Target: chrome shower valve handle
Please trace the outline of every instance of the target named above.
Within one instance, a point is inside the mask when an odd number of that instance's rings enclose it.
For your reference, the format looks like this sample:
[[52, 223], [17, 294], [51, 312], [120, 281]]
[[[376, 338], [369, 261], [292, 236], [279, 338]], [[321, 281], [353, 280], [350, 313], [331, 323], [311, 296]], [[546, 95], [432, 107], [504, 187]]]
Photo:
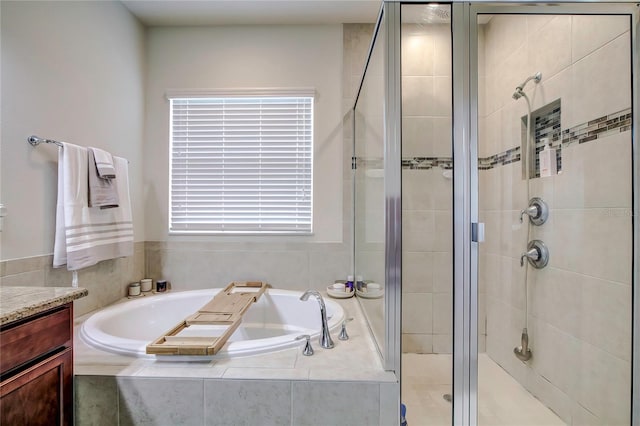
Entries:
[[533, 218], [539, 215], [539, 211], [537, 207], [535, 206], [530, 206], [520, 212], [520, 221], [522, 224], [525, 215], [527, 215], [531, 218]]
[[549, 252], [545, 244], [540, 240], [533, 240], [528, 243], [527, 251], [522, 254], [520, 260], [520, 265], [524, 267], [524, 260], [527, 259], [532, 266], [537, 269], [543, 268], [548, 264], [549, 258]]
[[549, 215], [549, 211], [548, 206], [540, 197], [535, 197], [530, 200], [528, 207], [520, 212], [520, 221], [522, 224], [525, 213], [528, 216], [531, 223], [538, 226], [544, 224], [547, 220]]
[[521, 255], [520, 262], [521, 267], [524, 266], [524, 259], [526, 258], [531, 260], [536, 261], [540, 258], [540, 253], [536, 248], [532, 248], [526, 252]]

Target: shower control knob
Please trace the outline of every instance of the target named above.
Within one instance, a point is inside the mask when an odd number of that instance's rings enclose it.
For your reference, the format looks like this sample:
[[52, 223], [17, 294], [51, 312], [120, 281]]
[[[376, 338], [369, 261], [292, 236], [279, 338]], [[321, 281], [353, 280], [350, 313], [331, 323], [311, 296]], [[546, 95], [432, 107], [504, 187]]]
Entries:
[[549, 213], [548, 205], [539, 197], [535, 197], [530, 200], [529, 205], [526, 209], [522, 210], [520, 214], [520, 222], [523, 222], [523, 218], [525, 214], [528, 216], [531, 223], [538, 226], [543, 224], [547, 221]]
[[521, 266], [524, 266], [524, 260], [527, 259], [530, 265], [537, 269], [543, 268], [548, 264], [549, 258], [549, 252], [546, 246], [543, 241], [537, 240], [533, 240], [528, 243], [526, 252], [521, 255], [520, 262]]

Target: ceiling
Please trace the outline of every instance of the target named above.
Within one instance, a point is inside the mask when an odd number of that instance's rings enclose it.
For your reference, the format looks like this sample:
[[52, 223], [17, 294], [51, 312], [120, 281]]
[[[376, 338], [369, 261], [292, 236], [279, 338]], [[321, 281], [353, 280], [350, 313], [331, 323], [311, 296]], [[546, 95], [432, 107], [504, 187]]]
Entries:
[[209, 25], [225, 25], [318, 24], [363, 23], [375, 23], [382, 0], [120, 0], [144, 24], [150, 26], [186, 26]]

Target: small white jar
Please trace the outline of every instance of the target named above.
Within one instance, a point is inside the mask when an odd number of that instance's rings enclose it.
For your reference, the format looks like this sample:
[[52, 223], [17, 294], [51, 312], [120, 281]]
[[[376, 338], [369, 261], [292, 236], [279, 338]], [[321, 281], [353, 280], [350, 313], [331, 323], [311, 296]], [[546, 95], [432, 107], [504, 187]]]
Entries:
[[140, 281], [141, 287], [141, 291], [144, 292], [148, 292], [152, 290], [152, 279], [143, 279]]
[[140, 287], [140, 283], [138, 282], [134, 282], [136, 283], [131, 283], [128, 288], [128, 295], [131, 296], [139, 296], [141, 293]]

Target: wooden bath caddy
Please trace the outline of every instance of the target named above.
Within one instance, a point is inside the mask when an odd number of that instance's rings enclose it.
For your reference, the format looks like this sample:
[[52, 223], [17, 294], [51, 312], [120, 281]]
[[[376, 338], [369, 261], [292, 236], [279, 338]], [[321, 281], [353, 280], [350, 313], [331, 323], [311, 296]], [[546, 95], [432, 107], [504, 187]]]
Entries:
[[[256, 302], [265, 291], [268, 283], [260, 282], [232, 282], [199, 310], [182, 321], [169, 331], [151, 343], [146, 348], [146, 353], [161, 355], [213, 355], [218, 352], [241, 323], [243, 315], [252, 303]], [[228, 326], [220, 336], [180, 336], [179, 332], [192, 325], [223, 325]], [[242, 288], [258, 288], [258, 290], [242, 292]]]

